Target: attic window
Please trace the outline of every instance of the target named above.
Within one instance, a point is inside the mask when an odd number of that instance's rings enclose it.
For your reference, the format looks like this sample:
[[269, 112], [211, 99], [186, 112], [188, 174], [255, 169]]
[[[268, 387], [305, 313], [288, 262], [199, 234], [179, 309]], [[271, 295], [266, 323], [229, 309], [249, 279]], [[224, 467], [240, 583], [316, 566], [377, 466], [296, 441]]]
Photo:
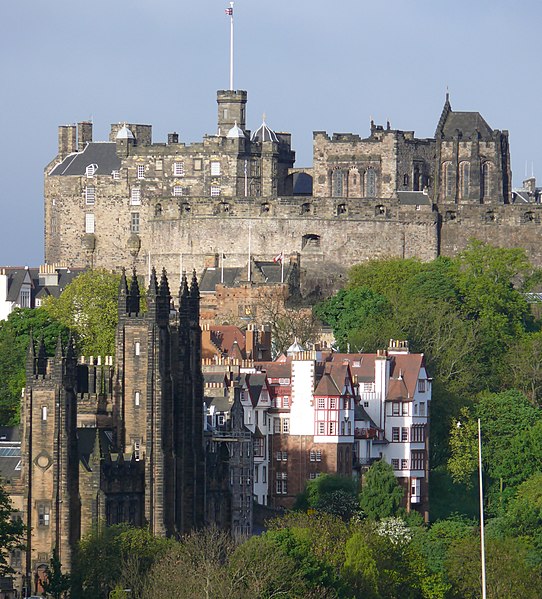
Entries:
[[97, 170], [98, 169], [98, 165], [96, 164], [91, 164], [86, 167], [86, 177], [88, 178], [92, 178]]

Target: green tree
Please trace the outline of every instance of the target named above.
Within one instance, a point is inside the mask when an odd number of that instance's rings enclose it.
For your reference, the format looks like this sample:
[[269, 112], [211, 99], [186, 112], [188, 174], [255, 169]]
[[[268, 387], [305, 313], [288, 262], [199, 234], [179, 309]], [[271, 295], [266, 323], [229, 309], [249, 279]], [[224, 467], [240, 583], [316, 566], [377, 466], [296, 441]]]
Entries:
[[11, 552], [16, 549], [24, 549], [23, 540], [25, 528], [21, 520], [14, 517], [14, 511], [9, 497], [0, 480], [0, 577], [7, 576], [14, 572], [9, 563], [9, 557]]
[[505, 360], [507, 368], [506, 371], [506, 383], [511, 387], [518, 389], [524, 393], [534, 405], [542, 406], [542, 361], [540, 357], [542, 354], [542, 332], [536, 332], [521, 336], [516, 342], [511, 345]]
[[47, 312], [56, 320], [77, 334], [79, 350], [85, 355], [103, 356], [114, 355], [115, 347], [115, 334], [118, 321], [118, 290], [121, 276], [104, 270], [90, 270], [80, 275], [69, 284], [58, 298], [48, 298], [44, 305]]
[[403, 491], [396, 479], [392, 467], [383, 460], [378, 460], [367, 471], [360, 495], [360, 506], [365, 513], [370, 519], [377, 520], [395, 515], [399, 508], [403, 495]]
[[358, 484], [350, 477], [328, 474], [322, 474], [315, 479], [307, 482], [306, 486], [303, 492], [296, 500], [295, 509], [307, 510], [311, 508], [337, 516], [345, 520], [349, 520], [354, 514], [359, 506], [357, 504]]
[[70, 588], [71, 584], [70, 576], [62, 572], [62, 568], [57, 549], [55, 546], [46, 574], [46, 578], [43, 582], [43, 588], [46, 594], [51, 596], [55, 599], [60, 599], [66, 595]]
[[380, 596], [378, 592], [378, 587], [379, 573], [376, 561], [374, 557], [365, 535], [358, 531], [353, 533], [346, 543], [345, 552], [346, 555], [343, 570], [343, 576], [354, 592], [356, 597], [363, 597], [369, 599], [378, 599]]
[[0, 378], [2, 382], [0, 389], [0, 425], [11, 426], [18, 424], [20, 415], [21, 391], [25, 384], [25, 370], [26, 358], [31, 336], [36, 340], [43, 340], [48, 355], [53, 355], [59, 336], [61, 336], [64, 344], [67, 342], [68, 332], [66, 328], [56, 321], [42, 308], [31, 309], [23, 308], [17, 308], [8, 316], [7, 320], [0, 321]]

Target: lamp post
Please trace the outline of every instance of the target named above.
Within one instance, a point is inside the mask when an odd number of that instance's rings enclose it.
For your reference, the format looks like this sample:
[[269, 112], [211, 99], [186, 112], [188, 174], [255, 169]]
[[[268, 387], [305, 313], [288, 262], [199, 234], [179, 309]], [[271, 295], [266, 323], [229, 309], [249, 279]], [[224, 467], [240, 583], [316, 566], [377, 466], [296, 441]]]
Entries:
[[478, 459], [479, 481], [480, 514], [481, 553], [481, 561], [482, 583], [482, 599], [486, 599], [486, 574], [485, 551], [484, 524], [483, 497], [482, 463], [481, 425], [481, 421], [478, 418]]

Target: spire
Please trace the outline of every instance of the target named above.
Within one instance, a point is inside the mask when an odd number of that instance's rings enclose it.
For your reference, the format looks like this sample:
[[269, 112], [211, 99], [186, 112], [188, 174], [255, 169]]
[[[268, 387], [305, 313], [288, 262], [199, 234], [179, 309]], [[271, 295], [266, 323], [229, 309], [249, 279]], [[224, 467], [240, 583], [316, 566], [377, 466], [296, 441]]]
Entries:
[[129, 295], [129, 312], [138, 315], [140, 311], [140, 291], [135, 266], [133, 269]]
[[190, 296], [189, 295], [189, 289], [187, 280], [186, 273], [184, 270], [182, 274], [180, 289], [179, 290], [179, 298], [181, 301], [181, 298]]
[[167, 275], [165, 268], [163, 268], [160, 282], [159, 291], [159, 295], [163, 297], [164, 298], [171, 298]]
[[61, 335], [59, 334], [57, 339], [57, 343], [55, 353], [55, 358], [58, 359], [63, 357], [63, 352]]
[[129, 292], [126, 277], [126, 272], [123, 267], [119, 284], [118, 301], [118, 309], [119, 317], [129, 313]]
[[445, 102], [443, 108], [436, 130], [435, 135], [436, 138], [441, 137], [444, 131], [444, 126], [448, 117], [452, 110], [449, 98], [449, 93], [447, 88], [445, 99]]
[[193, 298], [198, 298], [199, 300], [200, 295], [199, 291], [199, 287], [197, 279], [196, 270], [194, 269], [191, 283], [190, 292], [190, 296]]
[[27, 380], [31, 376], [35, 374], [34, 370], [35, 368], [35, 357], [36, 359], [35, 350], [35, 345], [32, 331], [30, 331], [30, 336], [29, 343], [27, 351], [26, 364], [26, 370]]
[[152, 267], [149, 284], [148, 293], [149, 297], [156, 297], [158, 289], [158, 283], [156, 275], [156, 271], [154, 267]]
[[43, 337], [41, 337], [39, 342], [37, 356], [37, 374], [45, 375], [47, 371], [47, 361], [46, 350], [44, 342]]

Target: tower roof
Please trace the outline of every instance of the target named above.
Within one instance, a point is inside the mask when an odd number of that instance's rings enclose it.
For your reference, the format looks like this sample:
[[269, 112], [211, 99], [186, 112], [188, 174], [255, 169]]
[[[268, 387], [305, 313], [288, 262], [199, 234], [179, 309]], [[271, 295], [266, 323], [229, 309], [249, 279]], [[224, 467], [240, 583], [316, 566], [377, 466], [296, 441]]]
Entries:
[[131, 130], [124, 123], [123, 127], [117, 132], [116, 139], [135, 139], [135, 138]]
[[227, 138], [245, 138], [245, 133], [238, 125], [236, 121], [234, 125], [227, 133]]
[[256, 130], [252, 136], [252, 142], [261, 142], [270, 141], [278, 143], [278, 138], [275, 132], [267, 126], [264, 116], [261, 126]]

